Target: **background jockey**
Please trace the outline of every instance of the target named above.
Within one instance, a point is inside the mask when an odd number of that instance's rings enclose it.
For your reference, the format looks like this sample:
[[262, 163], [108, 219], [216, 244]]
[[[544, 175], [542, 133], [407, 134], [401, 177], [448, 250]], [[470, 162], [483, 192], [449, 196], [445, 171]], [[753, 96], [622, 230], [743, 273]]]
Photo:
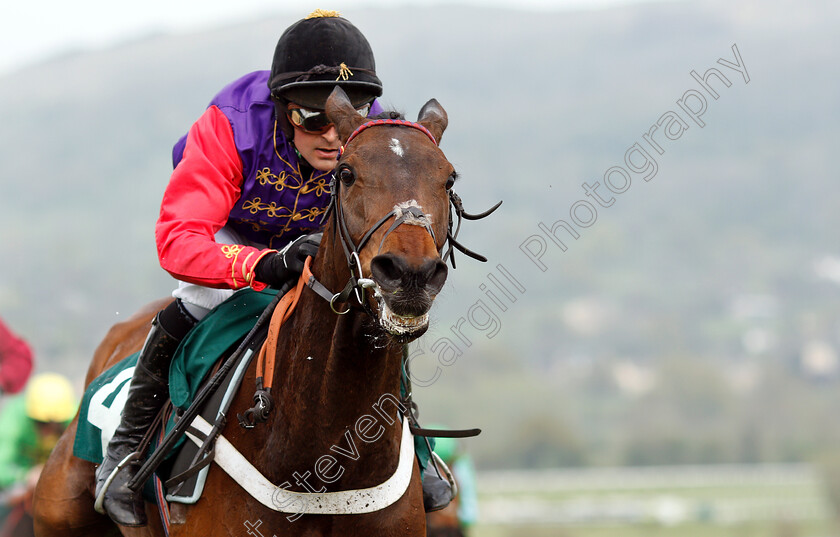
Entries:
[[[458, 488], [457, 499], [443, 510], [427, 514], [427, 536], [432, 537], [456, 537], [469, 535], [470, 528], [474, 525], [478, 517], [478, 501], [474, 467], [471, 457], [463, 448], [463, 444], [454, 438], [446, 438], [442, 437], [435, 439], [434, 451], [450, 468]], [[438, 425], [430, 425], [429, 428], [445, 429], [445, 427]]]
[[33, 365], [32, 351], [27, 343], [11, 331], [0, 318], [0, 394], [15, 394], [22, 390], [31, 372]]
[[78, 404], [72, 385], [65, 377], [54, 373], [45, 373], [34, 376], [29, 383], [24, 394], [10, 398], [4, 406], [0, 418], [0, 487], [3, 500], [0, 504], [0, 527], [11, 532], [11, 527], [24, 516], [43, 465], [62, 433], [76, 413]]
[[[336, 85], [342, 87], [361, 116], [376, 115], [382, 111], [375, 98], [382, 95], [382, 84], [377, 76], [373, 52], [365, 36], [351, 23], [334, 12], [318, 10], [287, 28], [277, 43], [270, 71], [257, 71], [237, 79], [222, 90], [173, 150], [174, 170], [164, 195], [155, 233], [160, 265], [181, 282], [172, 295], [177, 299], [157, 315], [137, 363], [122, 418], [97, 473], [96, 497], [102, 499], [104, 509], [116, 523], [128, 526], [146, 525], [146, 515], [142, 497], [125, 486], [142, 463], [132, 458], [149, 424], [167, 399], [169, 366], [175, 349], [195, 324], [236, 290], [247, 287], [259, 291], [268, 286], [277, 288], [300, 273], [306, 256], [315, 255], [320, 242], [319, 223], [330, 199], [329, 182], [342, 144], [324, 112], [326, 99]], [[424, 478], [424, 502], [428, 511], [444, 507], [451, 499], [448, 483], [434, 476]]]

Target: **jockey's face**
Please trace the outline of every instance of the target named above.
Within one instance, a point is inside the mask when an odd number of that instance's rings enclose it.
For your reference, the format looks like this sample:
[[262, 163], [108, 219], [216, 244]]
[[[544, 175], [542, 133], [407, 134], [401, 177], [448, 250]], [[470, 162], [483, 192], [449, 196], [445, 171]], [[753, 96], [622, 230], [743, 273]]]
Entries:
[[[312, 132], [301, 127], [290, 121], [293, 127], [293, 142], [298, 151], [305, 160], [314, 168], [321, 171], [330, 171], [336, 166], [340, 145], [340, 141], [335, 127], [330, 124], [328, 128], [319, 132]], [[290, 103], [290, 108], [299, 106]]]

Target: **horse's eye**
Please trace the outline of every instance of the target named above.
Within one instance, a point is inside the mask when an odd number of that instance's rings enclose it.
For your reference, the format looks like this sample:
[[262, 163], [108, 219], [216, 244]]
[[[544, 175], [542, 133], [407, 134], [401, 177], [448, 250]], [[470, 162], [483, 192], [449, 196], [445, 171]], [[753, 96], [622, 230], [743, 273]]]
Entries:
[[355, 181], [355, 176], [353, 172], [350, 168], [346, 167], [341, 167], [338, 172], [338, 177], [344, 185], [349, 186]]
[[454, 185], [455, 182], [457, 178], [457, 173], [453, 172], [447, 179], [445, 186], [446, 190], [450, 190]]

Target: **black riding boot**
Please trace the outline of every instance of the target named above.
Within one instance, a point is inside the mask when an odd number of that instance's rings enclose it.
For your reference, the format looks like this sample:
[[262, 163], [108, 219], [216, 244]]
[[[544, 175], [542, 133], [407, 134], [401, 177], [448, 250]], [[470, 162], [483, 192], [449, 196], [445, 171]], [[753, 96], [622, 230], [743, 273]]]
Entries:
[[96, 473], [95, 507], [99, 512], [108, 514], [116, 523], [126, 526], [142, 526], [146, 524], [145, 505], [140, 491], [134, 492], [126, 486], [143, 462], [135, 453], [148, 428], [168, 397], [168, 372], [172, 357], [180, 341], [161, 326], [159, 313], [153, 322], [152, 327], [141, 352], [131, 382], [121, 421], [108, 446], [106, 456]]
[[423, 495], [424, 509], [427, 513], [440, 510], [446, 507], [453, 500], [452, 488], [448, 480], [440, 476], [434, 467], [435, 461], [433, 457], [428, 463], [423, 475]]

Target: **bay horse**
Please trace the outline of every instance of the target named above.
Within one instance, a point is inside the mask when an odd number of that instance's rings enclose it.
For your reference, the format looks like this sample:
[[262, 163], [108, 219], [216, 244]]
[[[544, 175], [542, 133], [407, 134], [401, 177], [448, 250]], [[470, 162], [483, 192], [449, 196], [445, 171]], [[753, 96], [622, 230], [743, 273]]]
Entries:
[[455, 496], [451, 502], [443, 509], [426, 514], [427, 537], [464, 537], [464, 531], [457, 513], [460, 506], [460, 496]]
[[[271, 377], [274, 406], [266, 422], [247, 430], [231, 419], [221, 431], [223, 437], [270, 483], [301, 495], [353, 490], [373, 490], [402, 468], [406, 443], [396, 405], [389, 406], [390, 416], [382, 413], [389, 395], [399, 397], [404, 344], [420, 336], [428, 327], [428, 311], [448, 276], [445, 261], [453, 246], [470, 255], [454, 238], [450, 204], [455, 207], [459, 224], [464, 211], [451, 188], [457, 175], [438, 145], [448, 121], [446, 112], [434, 98], [422, 107], [417, 123], [396, 119], [372, 121], [359, 116], [340, 87], [335, 89], [327, 101], [326, 111], [344, 144], [333, 176], [331, 205], [319, 252], [311, 265], [312, 281], [318, 284], [302, 291], [296, 311], [280, 329], [273, 352], [276, 366]], [[173, 504], [170, 535], [422, 536], [426, 533], [420, 472], [412, 451], [404, 492], [384, 508], [359, 514], [291, 514], [279, 511], [253, 497], [216, 464], [210, 465], [202, 498], [192, 505]], [[71, 456], [76, 424], [75, 419], [48, 460], [35, 493], [34, 511], [36, 534], [42, 537], [89, 535], [164, 535], [155, 505], [146, 503], [149, 525], [137, 528], [116, 527], [108, 517], [94, 512], [94, 464]], [[87, 383], [119, 360], [140, 349], [152, 318], [167, 302], [158, 301], [112, 329], [97, 350], [87, 376]], [[228, 415], [244, 414], [251, 406], [257, 363], [251, 362]], [[352, 289], [345, 304], [335, 303], [341, 289]], [[323, 299], [325, 289], [335, 293], [330, 301]], [[440, 255], [449, 239], [450, 250]]]

